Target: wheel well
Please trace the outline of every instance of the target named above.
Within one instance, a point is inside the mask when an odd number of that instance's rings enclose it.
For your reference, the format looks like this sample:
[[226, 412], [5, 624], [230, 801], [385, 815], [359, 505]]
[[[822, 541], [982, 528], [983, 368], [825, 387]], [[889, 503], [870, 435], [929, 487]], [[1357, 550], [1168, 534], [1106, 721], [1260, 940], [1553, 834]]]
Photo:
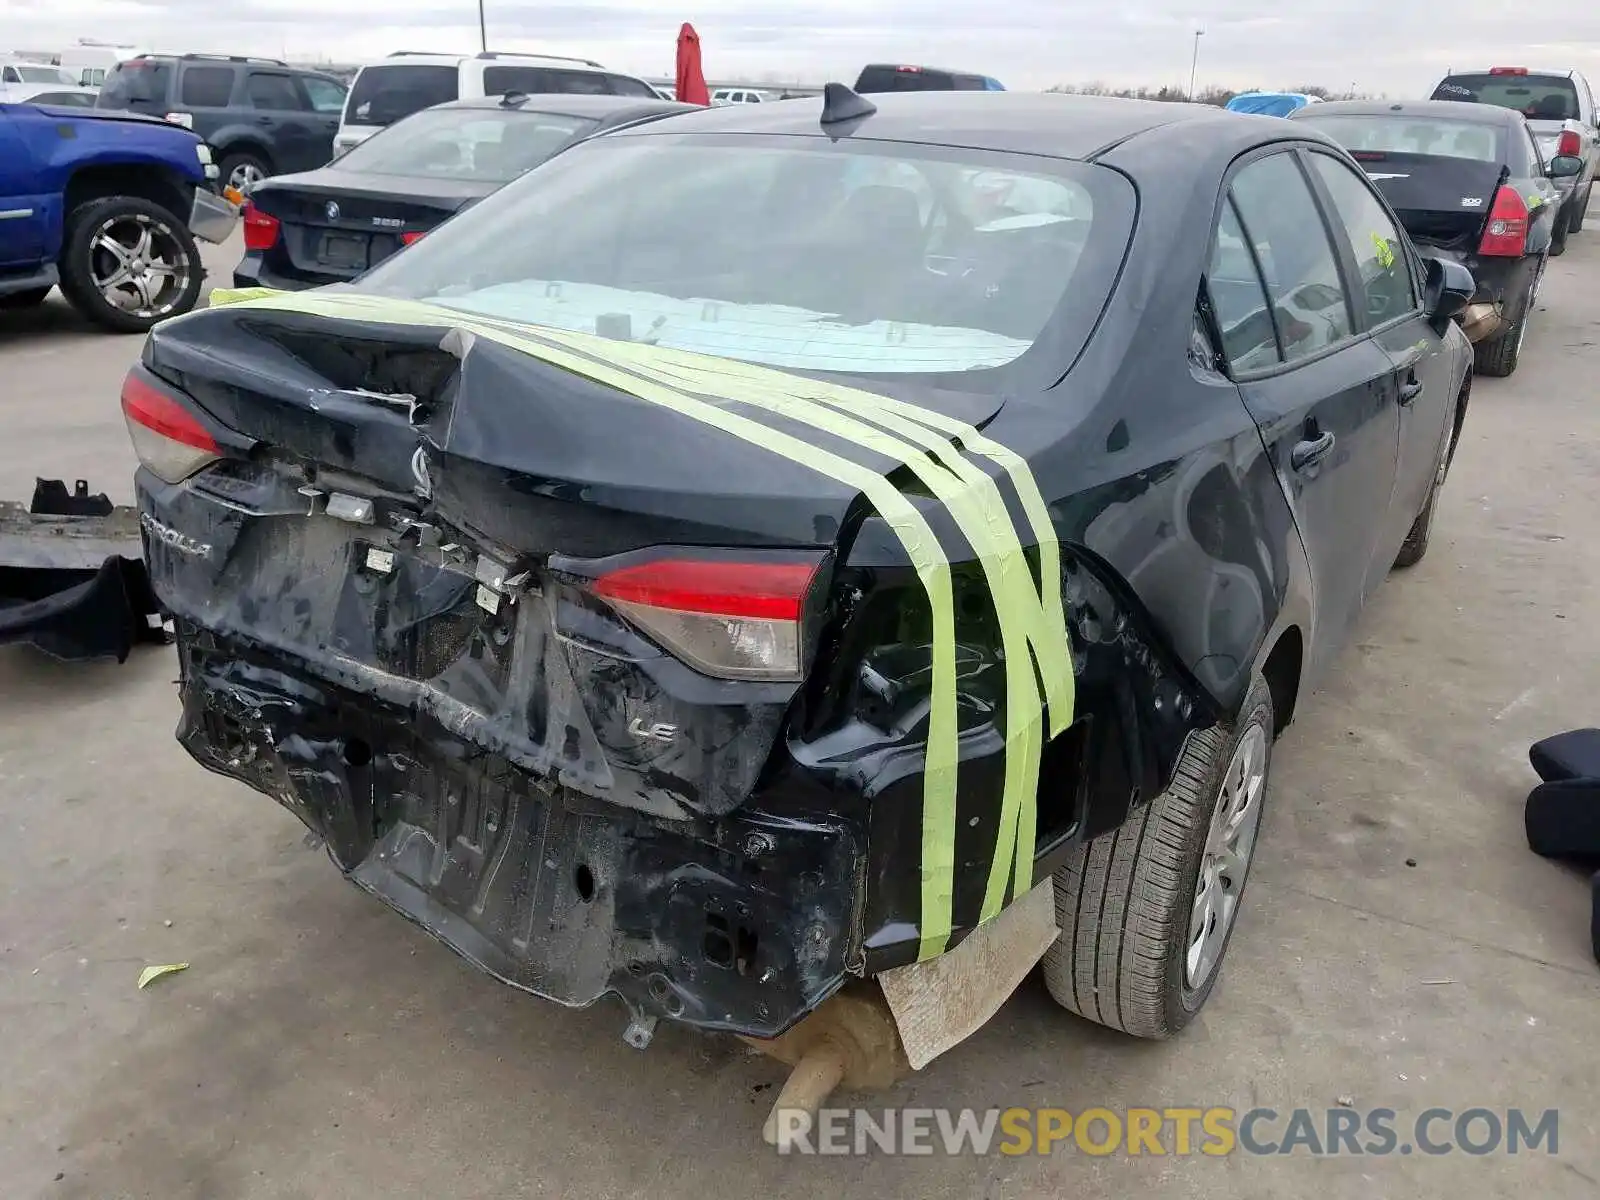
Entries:
[[273, 164], [272, 156], [263, 144], [249, 139], [239, 139], [230, 142], [223, 148], [216, 149], [216, 158], [219, 164], [229, 156], [242, 153], [251, 155], [263, 163], [270, 171]]
[[1263, 665], [1262, 672], [1272, 697], [1274, 718], [1274, 736], [1281, 734], [1293, 719], [1303, 664], [1303, 638], [1298, 626], [1290, 626], [1280, 636]]
[[1447, 472], [1458, 446], [1470, 397], [1473, 375], [1470, 362], [1457, 397], [1447, 459]]
[[81, 169], [71, 177], [65, 190], [65, 215], [69, 215], [82, 205], [97, 200], [118, 196], [133, 196], [152, 202], [168, 210], [179, 220], [188, 220], [194, 185], [170, 168], [141, 163], [100, 165]]

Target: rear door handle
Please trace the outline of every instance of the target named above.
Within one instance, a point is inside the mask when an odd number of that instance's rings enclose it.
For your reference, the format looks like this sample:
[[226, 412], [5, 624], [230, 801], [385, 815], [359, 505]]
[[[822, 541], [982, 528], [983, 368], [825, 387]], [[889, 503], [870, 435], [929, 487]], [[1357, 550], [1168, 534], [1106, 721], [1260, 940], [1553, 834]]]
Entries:
[[274, 118], [263, 115], [256, 118], [258, 124], [269, 125], [273, 123]]
[[1412, 373], [1407, 378], [1402, 384], [1399, 393], [1399, 405], [1408, 406], [1424, 393], [1425, 384]]
[[1335, 435], [1331, 432], [1325, 432], [1316, 438], [1299, 442], [1291, 450], [1291, 467], [1296, 471], [1302, 471], [1322, 461], [1332, 449], [1335, 443]]

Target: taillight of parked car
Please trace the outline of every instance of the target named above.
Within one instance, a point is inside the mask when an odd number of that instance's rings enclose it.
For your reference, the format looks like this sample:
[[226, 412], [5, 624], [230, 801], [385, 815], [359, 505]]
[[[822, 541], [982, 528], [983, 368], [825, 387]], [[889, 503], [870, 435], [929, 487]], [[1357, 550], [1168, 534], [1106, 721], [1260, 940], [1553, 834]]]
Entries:
[[140, 367], [135, 367], [125, 379], [121, 393], [121, 404], [131, 441], [142, 464], [158, 477], [168, 483], [179, 483], [221, 457], [221, 450], [215, 438], [176, 397]]
[[1529, 221], [1529, 210], [1526, 203], [1514, 187], [1503, 185], [1496, 192], [1478, 252], [1481, 256], [1520, 257], [1525, 253]]
[[665, 559], [621, 567], [603, 574], [592, 585], [595, 593], [689, 666], [705, 674], [724, 679], [795, 681], [803, 678], [807, 605], [821, 556], [767, 562], [755, 555], [735, 560]]
[[1568, 130], [1561, 133], [1557, 142], [1556, 155], [1561, 156], [1581, 156], [1582, 150], [1580, 135], [1576, 132]]
[[408, 246], [419, 240], [425, 236], [426, 231], [409, 231], [401, 234], [401, 240], [403, 245]]
[[280, 230], [280, 223], [278, 219], [262, 211], [247, 199], [242, 212], [242, 219], [245, 247], [247, 251], [263, 251], [271, 248], [277, 241]]

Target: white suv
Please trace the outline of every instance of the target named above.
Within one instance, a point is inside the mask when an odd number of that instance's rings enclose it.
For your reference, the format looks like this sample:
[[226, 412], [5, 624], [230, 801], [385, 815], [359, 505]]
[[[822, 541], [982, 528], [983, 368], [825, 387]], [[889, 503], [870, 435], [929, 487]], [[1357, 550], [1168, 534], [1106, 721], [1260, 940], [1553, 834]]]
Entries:
[[764, 92], [755, 89], [743, 88], [720, 88], [711, 93], [711, 101], [713, 105], [718, 106], [729, 104], [754, 103], [765, 102], [768, 98]]
[[553, 93], [606, 94], [657, 98], [657, 91], [638, 78], [610, 71], [592, 60], [493, 51], [466, 56], [401, 51], [361, 68], [352, 82], [334, 144], [336, 157], [387, 125], [438, 103], [518, 92], [530, 94]]

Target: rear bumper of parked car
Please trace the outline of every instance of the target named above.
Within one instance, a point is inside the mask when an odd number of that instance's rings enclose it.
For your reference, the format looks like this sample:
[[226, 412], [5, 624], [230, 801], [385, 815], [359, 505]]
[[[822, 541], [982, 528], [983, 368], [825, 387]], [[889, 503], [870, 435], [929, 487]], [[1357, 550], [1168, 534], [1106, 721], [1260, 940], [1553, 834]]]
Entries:
[[224, 243], [232, 234], [239, 221], [240, 209], [230, 201], [204, 188], [196, 188], [188, 222], [189, 229], [199, 239], [216, 244]]
[[1495, 258], [1431, 248], [1426, 252], [1435, 257], [1448, 258], [1461, 263], [1471, 271], [1477, 286], [1477, 291], [1461, 317], [1462, 329], [1473, 343], [1490, 338], [1506, 330], [1518, 314], [1507, 307], [1517, 303], [1531, 282], [1540, 260], [1539, 255], [1528, 255], [1518, 258]]

